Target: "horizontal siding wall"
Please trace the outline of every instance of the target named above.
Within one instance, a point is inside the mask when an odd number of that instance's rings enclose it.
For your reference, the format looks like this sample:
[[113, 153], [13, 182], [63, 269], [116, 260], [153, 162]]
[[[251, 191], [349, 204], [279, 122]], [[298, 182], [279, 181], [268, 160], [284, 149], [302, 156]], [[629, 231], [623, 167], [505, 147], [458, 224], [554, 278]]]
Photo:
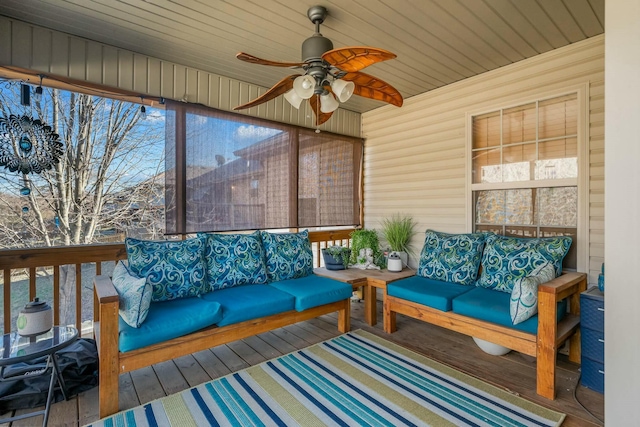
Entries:
[[588, 247], [583, 248], [584, 258], [581, 264], [590, 269], [590, 283], [596, 283], [598, 271], [603, 260], [604, 224], [603, 220], [604, 202], [604, 37], [599, 36], [474, 77], [407, 99], [401, 109], [384, 107], [362, 114], [362, 124], [365, 141], [364, 188], [364, 215], [366, 227], [379, 229], [382, 218], [397, 212], [410, 214], [417, 223], [419, 232], [411, 242], [417, 253], [422, 246], [426, 228], [447, 232], [458, 233], [469, 231], [471, 208], [468, 204], [468, 185], [466, 141], [466, 118], [468, 113], [476, 113], [536, 98], [547, 93], [587, 84], [589, 88], [589, 168]]
[[[121, 49], [0, 16], [0, 66], [12, 66], [37, 71], [46, 75], [66, 77], [146, 95], [196, 103], [227, 111], [261, 95], [268, 89], [225, 77]], [[307, 101], [299, 110], [294, 108], [281, 96], [266, 103], [241, 112], [248, 115], [314, 129], [314, 115]], [[361, 136], [360, 114], [339, 108], [329, 121], [320, 126], [321, 130], [352, 136]]]

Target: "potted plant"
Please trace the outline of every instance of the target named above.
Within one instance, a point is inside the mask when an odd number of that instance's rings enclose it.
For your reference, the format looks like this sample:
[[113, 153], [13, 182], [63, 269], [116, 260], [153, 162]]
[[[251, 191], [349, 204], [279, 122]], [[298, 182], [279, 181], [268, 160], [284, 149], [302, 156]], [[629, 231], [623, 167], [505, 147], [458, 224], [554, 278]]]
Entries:
[[381, 232], [384, 239], [392, 252], [397, 252], [402, 260], [404, 266], [406, 266], [408, 261], [408, 254], [414, 254], [410, 246], [409, 246], [411, 238], [415, 233], [415, 224], [412, 218], [408, 215], [394, 214], [393, 216], [383, 219]]
[[379, 239], [376, 230], [360, 229], [353, 231], [350, 235], [352, 241], [351, 244], [351, 264], [357, 264], [365, 262], [358, 259], [360, 250], [368, 248], [372, 249], [374, 262], [378, 267], [384, 267], [384, 257], [380, 249]]
[[346, 247], [340, 246], [332, 246], [327, 248], [323, 248], [322, 251], [325, 267], [328, 270], [340, 270], [347, 269], [348, 267], [351, 253], [351, 249]]

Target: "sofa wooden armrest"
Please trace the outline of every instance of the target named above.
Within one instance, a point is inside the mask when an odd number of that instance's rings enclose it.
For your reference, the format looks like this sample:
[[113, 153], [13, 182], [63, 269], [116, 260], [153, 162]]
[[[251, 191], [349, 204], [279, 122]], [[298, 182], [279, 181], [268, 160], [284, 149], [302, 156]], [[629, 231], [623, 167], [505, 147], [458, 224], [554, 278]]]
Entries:
[[[538, 293], [538, 330], [536, 335], [508, 327], [454, 313], [450, 311], [446, 312], [435, 309], [410, 301], [390, 296], [385, 291], [384, 300], [384, 331], [390, 334], [396, 330], [396, 314], [401, 314], [461, 333], [489, 341], [537, 358], [536, 374], [537, 380], [537, 394], [550, 399], [555, 399], [555, 383], [557, 351], [566, 340], [570, 338], [570, 361], [580, 362], [580, 342], [579, 327], [580, 315], [579, 301], [580, 293], [587, 288], [587, 274], [570, 272], [539, 286]], [[569, 311], [559, 323], [557, 320], [557, 303], [565, 298], [569, 298]]]
[[110, 278], [103, 275], [94, 277], [94, 323], [93, 327], [99, 356], [99, 409], [101, 418], [107, 415], [118, 411], [119, 364], [118, 355], [118, 346], [119, 328], [118, 324], [119, 308], [119, 298]]
[[[553, 280], [540, 285], [538, 289], [538, 324], [536, 357], [537, 361], [537, 393], [549, 399], [555, 399], [555, 372], [558, 348], [569, 338], [569, 360], [576, 363], [580, 363], [581, 354], [579, 325], [580, 321], [580, 293], [587, 288], [587, 277], [585, 273], [570, 272], [562, 275]], [[557, 323], [557, 303], [565, 298], [569, 299], [569, 312], [561, 321]]]
[[117, 412], [119, 408], [119, 374], [127, 372], [245, 338], [330, 313], [338, 312], [338, 330], [343, 333], [350, 331], [350, 299], [341, 300], [331, 303], [310, 308], [300, 312], [294, 310], [220, 327], [214, 325], [181, 337], [123, 353], [119, 351], [118, 295], [109, 277], [105, 276], [96, 276], [94, 280], [94, 320], [94, 334], [96, 338], [99, 356], [99, 416], [102, 418]]

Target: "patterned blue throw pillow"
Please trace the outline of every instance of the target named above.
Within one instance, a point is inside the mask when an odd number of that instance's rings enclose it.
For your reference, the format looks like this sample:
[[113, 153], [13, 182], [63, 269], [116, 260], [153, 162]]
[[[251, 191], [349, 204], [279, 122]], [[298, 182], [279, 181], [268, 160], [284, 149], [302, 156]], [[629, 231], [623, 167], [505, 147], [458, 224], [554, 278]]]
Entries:
[[198, 234], [206, 239], [205, 248], [205, 257], [207, 268], [207, 281], [211, 291], [245, 284], [265, 284], [267, 279], [263, 247], [259, 231], [251, 234]]
[[313, 256], [307, 230], [297, 233], [275, 233], [261, 232], [261, 235], [265, 251], [267, 275], [268, 282], [272, 282], [284, 280], [304, 277], [313, 273]]
[[516, 280], [511, 293], [510, 304], [510, 314], [512, 322], [515, 325], [527, 320], [538, 312], [538, 286], [543, 283], [549, 282], [555, 278], [555, 267], [549, 262], [541, 265], [537, 268], [528, 276]]
[[477, 285], [488, 288], [511, 293], [516, 280], [531, 275], [533, 271], [548, 262], [554, 266], [556, 277], [562, 273], [562, 262], [570, 247], [572, 240], [570, 236], [564, 236], [544, 238], [520, 238], [489, 234], [487, 238], [482, 260], [482, 273]]
[[476, 280], [480, 263], [485, 237], [484, 233], [460, 234], [451, 234], [427, 230], [424, 245], [421, 252], [417, 275], [436, 280], [466, 285], [470, 285]]
[[119, 313], [123, 320], [130, 326], [134, 328], [138, 328], [143, 323], [147, 316], [151, 301], [152, 291], [151, 286], [144, 277], [140, 278], [131, 274], [127, 267], [127, 261], [119, 261], [114, 268], [112, 275], [112, 282], [119, 296]]
[[132, 273], [140, 277], [145, 277], [152, 287], [152, 301], [166, 301], [186, 297], [197, 296], [209, 291], [206, 281], [206, 269], [204, 259], [204, 240], [200, 238], [194, 238], [185, 240], [167, 241], [149, 241], [127, 238], [125, 243], [129, 264], [129, 268]]

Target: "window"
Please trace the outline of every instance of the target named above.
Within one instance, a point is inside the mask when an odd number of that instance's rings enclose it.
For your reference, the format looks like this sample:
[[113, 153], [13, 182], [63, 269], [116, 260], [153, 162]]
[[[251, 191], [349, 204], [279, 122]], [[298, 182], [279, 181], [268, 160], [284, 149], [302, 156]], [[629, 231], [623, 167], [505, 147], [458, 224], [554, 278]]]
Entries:
[[359, 225], [360, 167], [362, 156], [362, 143], [361, 139], [312, 130], [178, 102], [166, 101], [166, 214], [168, 234], [182, 234], [198, 232], [315, 227]]
[[576, 93], [503, 109], [472, 117], [472, 138], [471, 185], [473, 205], [473, 227], [475, 231], [491, 231], [499, 234], [526, 237], [545, 237], [570, 234], [575, 242], [565, 260], [565, 267], [575, 269], [577, 262], [576, 246], [578, 218], [578, 98]]

